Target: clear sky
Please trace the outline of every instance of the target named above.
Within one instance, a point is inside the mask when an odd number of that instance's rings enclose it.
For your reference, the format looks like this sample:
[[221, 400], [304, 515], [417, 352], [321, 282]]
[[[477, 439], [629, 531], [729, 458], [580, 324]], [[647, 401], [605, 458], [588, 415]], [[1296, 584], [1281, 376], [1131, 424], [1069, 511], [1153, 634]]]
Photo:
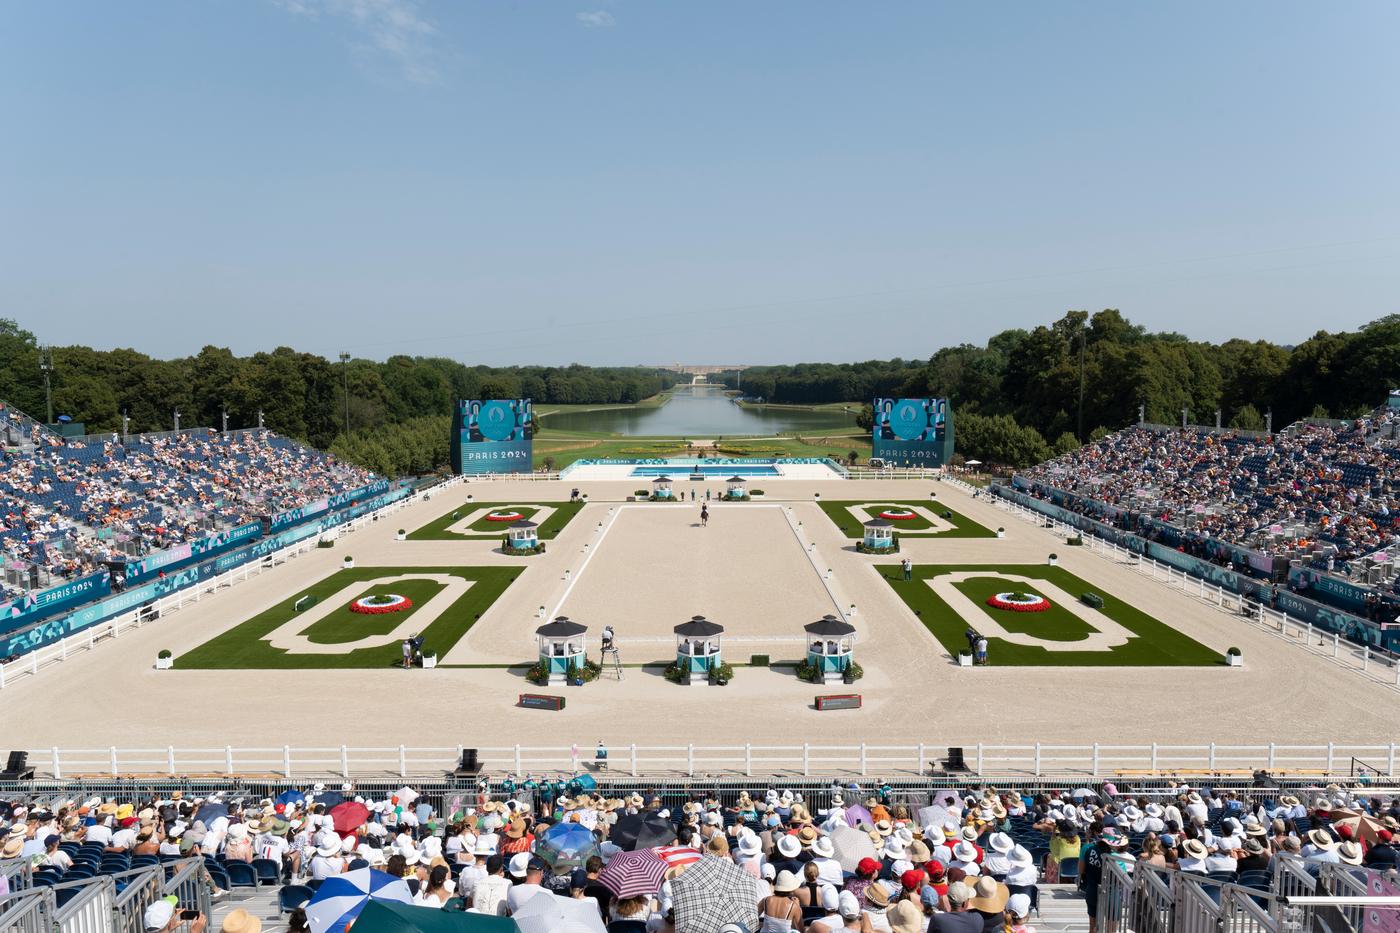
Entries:
[[1400, 3], [1372, 2], [736, 2], [353, 0], [37, 0], [0, 6], [0, 309], [48, 342], [131, 347], [166, 357], [214, 343], [242, 353], [283, 344], [331, 355], [440, 354], [475, 363], [781, 362], [927, 356], [940, 346], [1052, 320], [1068, 309], [1114, 307], [1147, 326], [1215, 340], [1239, 335], [1291, 342], [1400, 311]]

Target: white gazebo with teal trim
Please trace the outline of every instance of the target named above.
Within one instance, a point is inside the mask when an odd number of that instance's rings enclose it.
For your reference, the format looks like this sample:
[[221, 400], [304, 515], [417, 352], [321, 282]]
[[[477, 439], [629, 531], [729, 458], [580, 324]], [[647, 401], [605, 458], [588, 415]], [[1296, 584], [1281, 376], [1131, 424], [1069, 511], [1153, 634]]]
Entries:
[[727, 485], [726, 497], [733, 499], [741, 499], [745, 497], [746, 492], [745, 488], [746, 482], [744, 478], [737, 476], [732, 476], [726, 481]]
[[723, 627], [700, 616], [695, 616], [687, 622], [675, 626], [673, 630], [677, 638], [676, 666], [684, 673], [688, 673], [690, 684], [707, 682], [711, 671], [722, 665], [720, 641]]
[[673, 481], [671, 477], [667, 476], [660, 476], [652, 481], [652, 490], [651, 495], [653, 499], [673, 499], [675, 495], [672, 486]]
[[571, 666], [581, 670], [586, 661], [586, 647], [585, 636], [587, 628], [562, 615], [551, 622], [536, 629], [539, 646], [539, 659], [546, 667], [550, 684], [564, 684]]
[[537, 524], [526, 519], [522, 519], [512, 523], [507, 530], [509, 548], [515, 550], [526, 550], [538, 547], [539, 543]]
[[807, 637], [807, 663], [821, 672], [825, 682], [841, 681], [852, 663], [856, 629], [851, 625], [830, 614], [804, 627]]
[[864, 547], [871, 550], [886, 550], [894, 547], [894, 525], [889, 521], [878, 517], [865, 522], [863, 539]]

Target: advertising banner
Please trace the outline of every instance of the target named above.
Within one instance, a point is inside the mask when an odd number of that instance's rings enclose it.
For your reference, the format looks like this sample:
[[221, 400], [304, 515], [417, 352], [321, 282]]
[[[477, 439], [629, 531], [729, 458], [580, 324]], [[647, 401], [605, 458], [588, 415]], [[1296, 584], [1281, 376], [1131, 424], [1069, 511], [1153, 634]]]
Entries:
[[0, 632], [13, 630], [27, 626], [39, 620], [93, 600], [99, 599], [111, 593], [109, 573], [104, 570], [40, 591], [27, 593], [22, 596], [0, 603]]
[[124, 571], [125, 581], [128, 586], [188, 564], [209, 558], [259, 537], [261, 533], [261, 523], [253, 522], [210, 535], [179, 546], [150, 554], [136, 560], [127, 562]]
[[454, 415], [450, 448], [453, 471], [460, 474], [531, 472], [532, 466], [533, 413], [530, 399], [510, 399], [506, 400], [458, 400]]
[[873, 457], [882, 459], [892, 466], [937, 468], [949, 464], [954, 450], [954, 433], [951, 407], [946, 399], [920, 398], [886, 399], [873, 400]]

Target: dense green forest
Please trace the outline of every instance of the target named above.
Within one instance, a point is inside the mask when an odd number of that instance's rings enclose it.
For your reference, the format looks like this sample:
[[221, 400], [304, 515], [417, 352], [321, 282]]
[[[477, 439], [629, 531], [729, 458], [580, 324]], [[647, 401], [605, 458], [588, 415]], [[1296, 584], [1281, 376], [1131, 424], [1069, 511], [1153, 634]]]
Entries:
[[[1227, 425], [1260, 430], [1270, 409], [1277, 428], [1308, 415], [1346, 417], [1374, 408], [1400, 380], [1400, 314], [1382, 318], [1354, 332], [1320, 332], [1295, 347], [1236, 338], [1216, 345], [1171, 333], [1150, 333], [1113, 310], [1071, 312], [1047, 326], [1002, 331], [981, 346], [969, 344], [934, 349], [929, 359], [755, 367], [723, 381], [775, 403], [865, 402], [876, 396], [939, 396], [953, 401], [959, 453], [997, 464], [1025, 465], [1136, 421], [1140, 403], [1151, 421], [1177, 424], [1185, 407], [1195, 423], [1212, 423], [1218, 408]], [[167, 429], [178, 407], [184, 425], [218, 425], [225, 409], [232, 427], [254, 425], [260, 409], [268, 427], [344, 455], [383, 473], [424, 472], [447, 462], [447, 414], [455, 398], [530, 397], [538, 404], [637, 402], [676, 383], [677, 375], [636, 368], [470, 366], [443, 358], [394, 356], [383, 362], [356, 359], [344, 364], [284, 347], [242, 358], [212, 345], [193, 357], [159, 361], [129, 348], [106, 351], [73, 346], [51, 348], [54, 410], [99, 431], [115, 429], [127, 411], [133, 431]], [[43, 418], [45, 401], [41, 354], [34, 337], [10, 320], [0, 319], [0, 399]], [[350, 434], [345, 436], [347, 382]]]

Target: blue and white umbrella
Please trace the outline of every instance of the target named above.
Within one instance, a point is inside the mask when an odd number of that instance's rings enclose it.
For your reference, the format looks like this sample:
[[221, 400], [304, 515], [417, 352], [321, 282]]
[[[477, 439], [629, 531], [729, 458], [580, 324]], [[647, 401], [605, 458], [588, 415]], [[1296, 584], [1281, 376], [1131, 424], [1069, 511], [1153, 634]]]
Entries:
[[356, 918], [369, 900], [393, 901], [408, 904], [412, 904], [412, 894], [406, 882], [381, 871], [364, 868], [328, 878], [322, 883], [305, 907], [306, 914], [311, 933], [340, 933], [349, 922]]

